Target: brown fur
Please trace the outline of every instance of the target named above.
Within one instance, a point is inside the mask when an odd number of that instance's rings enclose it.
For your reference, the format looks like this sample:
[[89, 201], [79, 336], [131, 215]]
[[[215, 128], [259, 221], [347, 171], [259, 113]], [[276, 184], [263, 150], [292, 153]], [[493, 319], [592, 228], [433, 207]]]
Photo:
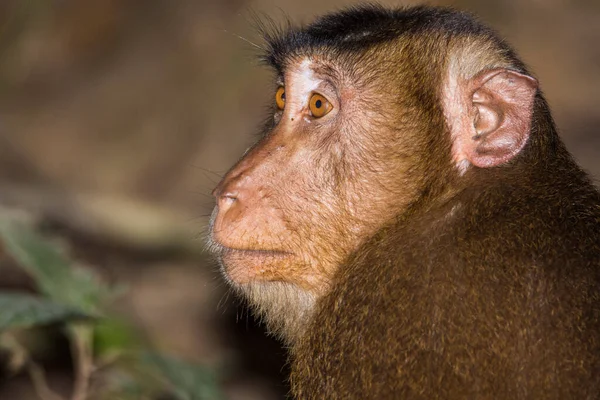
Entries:
[[[527, 129], [525, 143], [510, 160], [485, 169], [470, 165], [457, 146], [457, 135], [466, 142], [483, 143], [488, 139], [468, 134], [479, 118], [472, 105], [453, 93], [452, 87], [471, 88], [468, 83], [484, 71], [503, 69], [517, 81], [529, 73], [510, 49], [491, 32], [465, 15], [444, 9], [419, 8], [393, 12], [370, 7], [326, 17], [307, 29], [272, 40], [269, 58], [290, 86], [297, 77], [289, 73], [307, 60], [330, 73], [339, 93], [338, 118], [292, 126], [287, 113], [275, 113], [275, 126], [228, 174], [215, 191], [220, 203], [213, 228], [213, 242], [219, 254], [237, 256], [222, 264], [231, 282], [256, 304], [271, 326], [291, 344], [292, 392], [297, 399], [600, 399], [600, 194], [573, 160], [558, 137], [546, 102], [530, 77], [526, 89], [535, 100], [499, 113], [517, 122], [502, 129]], [[243, 257], [267, 250], [265, 264], [244, 268]], [[330, 41], [335, 34], [339, 35], [337, 48]], [[245, 250], [220, 244], [221, 239]], [[290, 252], [291, 258], [270, 250]]]
[[382, 230], [359, 250], [339, 269], [332, 291], [320, 301], [308, 332], [295, 350], [291, 383], [298, 399], [359, 399], [374, 398], [431, 399], [488, 398], [493, 399], [595, 399], [600, 397], [600, 256], [600, 200], [597, 192], [560, 146], [555, 159], [495, 176], [470, 174], [469, 185], [450, 201], [415, 210], [393, 225]]
[[[459, 180], [449, 172], [449, 165], [433, 158], [449, 154], [438, 132], [448, 130], [439, 126], [440, 109], [433, 107], [420, 117], [429, 122], [431, 129], [421, 131], [426, 152], [419, 157], [420, 168], [429, 184], [423, 196], [350, 256], [338, 270], [328, 294], [320, 300], [307, 332], [294, 349], [291, 380], [294, 397], [301, 399], [462, 399], [600, 399], [600, 196], [584, 173], [576, 165], [559, 140], [545, 100], [537, 94], [529, 144], [513, 163], [494, 169], [471, 168]], [[433, 49], [425, 57], [434, 62], [448, 53], [445, 45], [426, 37], [411, 41], [417, 55], [425, 48]], [[418, 86], [434, 99], [439, 82], [427, 76], [417, 76]], [[483, 46], [490, 60], [479, 68], [506, 63]], [[401, 69], [424, 68], [414, 58]], [[436, 66], [443, 69], [449, 58]], [[474, 40], [457, 38], [455, 42]], [[480, 61], [477, 53], [470, 55]], [[441, 164], [445, 171], [435, 168]]]

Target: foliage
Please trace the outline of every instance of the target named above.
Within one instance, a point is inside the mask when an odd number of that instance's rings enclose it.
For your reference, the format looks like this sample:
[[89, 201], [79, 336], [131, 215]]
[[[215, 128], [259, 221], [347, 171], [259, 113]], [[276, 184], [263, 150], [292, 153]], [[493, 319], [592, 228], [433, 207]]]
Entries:
[[59, 321], [65, 321], [88, 318], [89, 316], [79, 309], [49, 300], [21, 293], [14, 292], [0, 292], [0, 319], [0, 332], [4, 331], [11, 328], [29, 328], [38, 325], [51, 323]]
[[[73, 361], [75, 367], [74, 386], [70, 400], [85, 400], [93, 398], [130, 399], [152, 399], [159, 395], [165, 395], [181, 400], [222, 399], [215, 374], [210, 369], [144, 351], [141, 341], [127, 323], [112, 315], [108, 310], [118, 291], [104, 284], [97, 276], [68, 259], [56, 246], [40, 236], [29, 226], [5, 215], [0, 211], [0, 255], [3, 250], [25, 271], [34, 279], [41, 296], [16, 292], [0, 291], [0, 333], [2, 337], [0, 344], [20, 360], [16, 366], [29, 372], [39, 397], [45, 400], [63, 399], [47, 386], [43, 372], [29, 357], [28, 351], [15, 340], [14, 333], [21, 330], [52, 323], [61, 323], [71, 344]], [[104, 386], [91, 389], [92, 381], [106, 382]]]

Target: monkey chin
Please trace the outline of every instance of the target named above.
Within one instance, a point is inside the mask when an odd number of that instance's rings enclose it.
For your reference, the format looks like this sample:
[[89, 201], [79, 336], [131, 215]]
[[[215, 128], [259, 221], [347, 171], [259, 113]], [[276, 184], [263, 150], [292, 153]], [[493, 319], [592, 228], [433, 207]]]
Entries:
[[293, 348], [305, 331], [309, 320], [314, 308], [315, 300], [315, 295], [291, 283], [280, 281], [255, 281], [255, 282], [234, 286], [252, 305], [255, 312], [266, 325], [270, 333], [276, 335], [289, 346]]
[[304, 331], [314, 307], [316, 298], [315, 294], [295, 283], [284, 281], [279, 277], [278, 268], [290, 261], [292, 254], [283, 252], [258, 250], [238, 250], [225, 247], [213, 242], [210, 249], [217, 254], [222, 272], [231, 287], [248, 300], [257, 316], [265, 323], [270, 333], [278, 337], [291, 347], [297, 341]]

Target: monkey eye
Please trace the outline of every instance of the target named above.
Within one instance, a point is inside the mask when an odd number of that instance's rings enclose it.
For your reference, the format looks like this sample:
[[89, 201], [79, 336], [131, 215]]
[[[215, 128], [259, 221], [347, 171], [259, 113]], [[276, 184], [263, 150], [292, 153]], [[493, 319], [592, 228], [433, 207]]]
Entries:
[[309, 103], [309, 109], [313, 117], [320, 118], [327, 114], [331, 111], [333, 107], [331, 103], [323, 96], [315, 93], [311, 97]]
[[279, 110], [283, 110], [285, 106], [285, 99], [286, 101], [285, 92], [285, 88], [281, 85], [277, 90], [275, 98], [276, 102], [276, 104]]

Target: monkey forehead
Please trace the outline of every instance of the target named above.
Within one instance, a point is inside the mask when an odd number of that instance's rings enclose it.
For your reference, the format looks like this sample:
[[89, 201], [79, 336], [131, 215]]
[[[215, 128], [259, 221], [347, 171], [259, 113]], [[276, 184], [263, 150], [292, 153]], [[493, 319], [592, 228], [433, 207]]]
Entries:
[[342, 80], [345, 73], [334, 63], [329, 61], [327, 58], [313, 55], [309, 56], [305, 55], [301, 55], [289, 59], [285, 69], [281, 72], [281, 76], [285, 79], [287, 86], [292, 80], [299, 81], [312, 81], [314, 82], [326, 80], [332, 82], [338, 82]]
[[464, 36], [483, 35], [500, 45], [502, 41], [488, 28], [479, 22], [469, 14], [448, 8], [424, 6], [389, 9], [379, 5], [364, 5], [325, 15], [309, 25], [302, 27], [287, 26], [283, 28], [260, 26], [266, 43], [266, 51], [261, 58], [272, 66], [281, 74], [291, 61], [301, 56], [318, 56], [331, 55], [339, 60], [340, 56], [364, 53], [365, 49], [414, 33], [422, 34], [423, 32], [445, 36]]
[[287, 69], [285, 74], [286, 88], [292, 95], [288, 98], [292, 104], [296, 103], [299, 107], [303, 107], [308, 101], [309, 96], [312, 91], [319, 87], [323, 79], [315, 70], [316, 63], [309, 58], [306, 57], [299, 60]]

